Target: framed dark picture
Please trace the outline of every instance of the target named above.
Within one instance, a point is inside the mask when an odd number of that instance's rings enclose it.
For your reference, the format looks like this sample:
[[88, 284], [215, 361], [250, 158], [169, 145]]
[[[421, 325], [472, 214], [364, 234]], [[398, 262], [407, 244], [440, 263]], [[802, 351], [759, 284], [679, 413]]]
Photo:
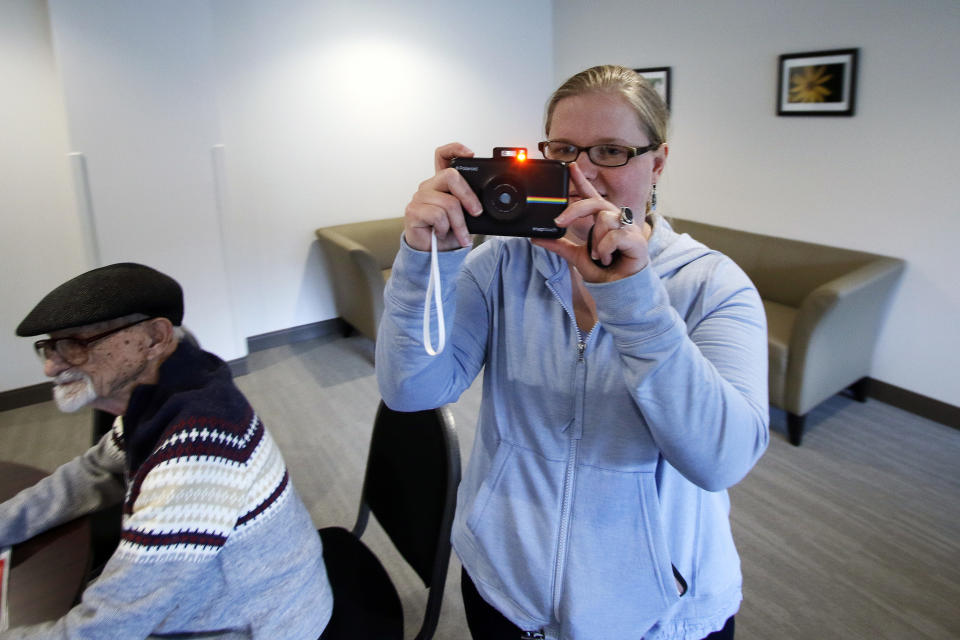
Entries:
[[815, 52], [784, 54], [779, 56], [777, 114], [783, 116], [854, 116], [858, 48]]
[[669, 109], [671, 106], [671, 77], [671, 67], [655, 67], [653, 68], [638, 68], [634, 70], [646, 79], [660, 95]]

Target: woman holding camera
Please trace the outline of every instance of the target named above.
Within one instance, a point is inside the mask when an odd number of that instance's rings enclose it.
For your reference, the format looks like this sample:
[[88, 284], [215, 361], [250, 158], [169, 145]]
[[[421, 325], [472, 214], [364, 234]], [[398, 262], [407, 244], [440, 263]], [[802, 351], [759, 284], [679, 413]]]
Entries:
[[[413, 411], [453, 403], [484, 369], [483, 398], [473, 450], [460, 489], [452, 539], [464, 568], [462, 580], [467, 620], [474, 638], [653, 639], [733, 638], [733, 617], [741, 600], [741, 574], [729, 524], [727, 488], [744, 478], [768, 443], [766, 326], [760, 299], [749, 279], [731, 260], [672, 230], [666, 220], [649, 210], [667, 158], [667, 107], [639, 74], [621, 67], [603, 66], [580, 72], [561, 85], [548, 102], [544, 156], [570, 163], [570, 202], [555, 221], [568, 232], [558, 240], [492, 237], [471, 252], [465, 215], [480, 215], [480, 201], [449, 161], [474, 154], [460, 143], [436, 150], [436, 175], [422, 183], [406, 209], [404, 239], [387, 288], [377, 347], [377, 373], [382, 397], [394, 410]], [[447, 318], [446, 348], [434, 358], [423, 351], [423, 307], [430, 269], [431, 234], [436, 233], [443, 311]]]

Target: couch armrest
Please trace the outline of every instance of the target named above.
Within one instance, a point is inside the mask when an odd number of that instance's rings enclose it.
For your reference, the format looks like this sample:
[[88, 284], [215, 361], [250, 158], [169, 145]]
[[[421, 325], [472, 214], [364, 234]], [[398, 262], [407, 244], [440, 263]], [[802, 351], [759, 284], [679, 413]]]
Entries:
[[881, 329], [889, 299], [904, 267], [904, 261], [892, 258], [879, 257], [855, 270], [821, 285], [808, 294], [801, 304], [791, 336], [784, 394], [785, 410], [802, 416], [817, 404], [862, 378], [869, 375], [875, 343]]
[[334, 230], [321, 228], [315, 231], [323, 249], [333, 285], [336, 305], [338, 314], [355, 329], [372, 340], [376, 339], [378, 325], [383, 309], [383, 300], [384, 278], [379, 262], [373, 253], [352, 239]]

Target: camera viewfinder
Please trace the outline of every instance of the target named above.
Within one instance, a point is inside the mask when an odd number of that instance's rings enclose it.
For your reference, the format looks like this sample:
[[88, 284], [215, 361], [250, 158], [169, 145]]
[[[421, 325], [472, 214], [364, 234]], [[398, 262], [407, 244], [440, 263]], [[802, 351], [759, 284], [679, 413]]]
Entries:
[[492, 156], [494, 159], [507, 158], [513, 158], [518, 161], [523, 163], [527, 158], [527, 149], [519, 147], [494, 147]]

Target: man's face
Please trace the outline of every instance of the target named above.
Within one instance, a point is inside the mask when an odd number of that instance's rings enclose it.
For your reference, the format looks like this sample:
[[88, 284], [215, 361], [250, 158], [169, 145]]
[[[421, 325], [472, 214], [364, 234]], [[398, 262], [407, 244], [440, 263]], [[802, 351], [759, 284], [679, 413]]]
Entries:
[[[123, 413], [132, 391], [137, 385], [148, 365], [147, 352], [151, 341], [144, 324], [134, 324], [87, 345], [85, 351], [86, 360], [79, 364], [70, 364], [56, 351], [50, 352], [44, 363], [44, 374], [54, 379], [54, 398], [61, 411], [72, 412], [90, 406], [114, 413]], [[130, 325], [132, 319], [128, 317], [51, 333], [49, 338], [72, 338], [87, 339], [124, 325]]]

